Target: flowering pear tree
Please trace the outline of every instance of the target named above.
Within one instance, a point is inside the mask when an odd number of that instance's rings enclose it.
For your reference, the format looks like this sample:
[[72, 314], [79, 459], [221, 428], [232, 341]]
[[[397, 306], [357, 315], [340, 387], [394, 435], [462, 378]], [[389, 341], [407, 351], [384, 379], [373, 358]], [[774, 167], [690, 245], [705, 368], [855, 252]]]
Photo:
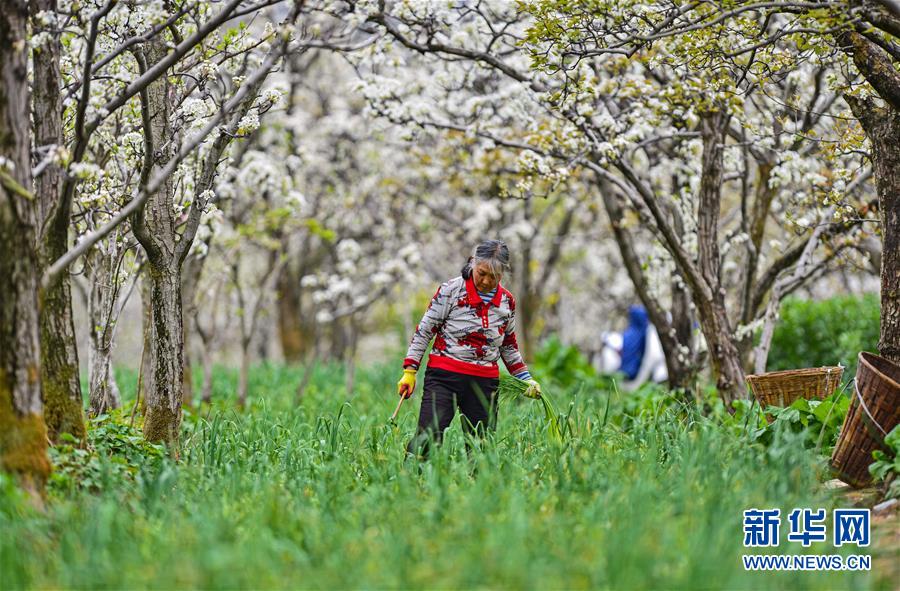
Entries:
[[[592, 13], [541, 2], [529, 4], [526, 16], [495, 6], [448, 8], [433, 6], [372, 7], [367, 16], [385, 35], [374, 45], [368, 97], [384, 116], [412, 126], [463, 130], [491, 144], [529, 152], [548, 163], [548, 170], [565, 169], [596, 176], [598, 188], [636, 215], [647, 232], [665, 248], [676, 272], [676, 293], [688, 293], [704, 335], [721, 394], [728, 402], [743, 395], [743, 360], [776, 280], [798, 264], [810, 238], [827, 246], [812, 263], [804, 258], [804, 272], [793, 278], [791, 290], [823, 271], [846, 247], [843, 236], [858, 223], [834, 224], [817, 234], [810, 225], [833, 222], [824, 216], [855, 217], [868, 172], [845, 153], [825, 154], [819, 137], [835, 131], [831, 123], [838, 112], [818, 70], [830, 67], [827, 56], [789, 81], [790, 47], [775, 45], [735, 70], [704, 68], [703, 55], [741, 42], [740, 31], [714, 36], [674, 36], [649, 48], [626, 51], [615, 46], [617, 33], [642, 20], [629, 7], [599, 7]], [[661, 335], [671, 375], [680, 375], [686, 344], [662, 306], [643, 289], [637, 289], [649, 302], [648, 310]], [[398, 66], [413, 53], [424, 54], [441, 73], [434, 85], [396, 80]], [[780, 253], [765, 242], [771, 217], [777, 213], [796, 222], [797, 237]], [[821, 83], [809, 94], [800, 82], [804, 75]], [[630, 259], [627, 236], [619, 235], [624, 260]], [[827, 177], [820, 172], [833, 165], [838, 157], [838, 174]], [[465, 100], [465, 91], [475, 86], [479, 97]], [[823, 209], [814, 205], [826, 197], [835, 202]], [[745, 264], [750, 249], [757, 252], [754, 263]], [[786, 106], [768, 96], [786, 97]]]
[[[157, 196], [182, 161], [195, 150], [214, 129], [235, 132], [246, 114], [233, 117], [245, 104], [248, 111], [258, 106], [251, 101], [290, 40], [289, 30], [270, 38], [270, 50], [258, 65], [248, 64], [243, 85], [232, 93], [220, 95], [219, 109], [193, 134], [181, 134], [179, 144], [154, 142], [155, 150], [144, 150], [143, 165], [134, 186], [110, 187], [130, 196], [109, 221], [85, 235], [73, 248], [67, 243], [72, 206], [82, 180], [103, 166], [89, 155], [102, 152], [91, 147], [111, 128], [110, 118], [122, 110], [139, 112], [145, 141], [161, 128], [161, 117], [150, 117], [150, 96], [154, 93], [161, 114], [166, 97], [159, 90], [171, 85], [170, 72], [185, 84], [180, 98], [205, 92], [198, 83], [202, 76], [189, 73], [203, 65], [204, 42], [228, 21], [253, 14], [271, 3], [235, 0], [216, 4], [203, 2], [122, 4], [115, 2], [18, 2], [4, 9], [3, 30], [5, 44], [0, 74], [5, 91], [13, 100], [4, 100], [5, 145], [0, 175], [5, 193], [3, 239], [28, 243], [31, 254], [7, 257], [14, 260], [17, 270], [4, 275], [11, 282], [9, 293], [33, 294], [8, 299], [9, 324], [6, 323], [0, 348], [11, 353], [3, 375], [9, 394], [9, 412], [2, 412], [4, 466], [39, 488], [46, 473], [43, 446], [47, 439], [33, 427], [47, 419], [51, 438], [67, 431], [78, 437], [84, 434], [67, 267], [136, 212], [135, 235], [165, 220], [141, 210], [152, 194]], [[151, 438], [173, 439], [174, 430], [158, 421], [145, 422]], [[34, 63], [34, 102], [27, 77], [29, 49]], [[235, 57], [224, 47], [211, 53], [211, 59], [223, 61]], [[16, 466], [17, 450], [32, 450], [31, 461]], [[35, 294], [40, 300], [40, 315], [29, 314]], [[200, 214], [188, 215], [184, 226], [189, 230]], [[29, 352], [40, 346], [41, 360], [29, 358]], [[21, 330], [6, 331], [6, 327], [21, 325]]]
[[[415, 130], [444, 132], [449, 136], [461, 134], [482, 144], [478, 149], [504, 148], [522, 153], [519, 172], [539, 171], [551, 183], [558, 183], [561, 177], [579, 172], [577, 134], [558, 134], [559, 122], [542, 98], [546, 82], [529, 71], [529, 56], [518, 49], [518, 38], [525, 26], [514, 11], [503, 5], [481, 5], [476, 9], [455, 12], [451, 9], [426, 4], [417, 8], [402, 5], [391, 15], [370, 7], [368, 21], [382, 24], [388, 33], [359, 53], [363, 88], [373, 111], [394, 122]], [[678, 376], [688, 376], [690, 358], [681, 353], [691, 345], [686, 336], [682, 346], [669, 330], [661, 330], [672, 377], [679, 383]], [[663, 304], [648, 306], [658, 327], [669, 325]], [[640, 269], [639, 255], [633, 250], [623, 258], [637, 262], [628, 269]], [[423, 54], [416, 64], [428, 74], [406, 67], [416, 54]], [[407, 26], [403, 19], [432, 27], [425, 32]], [[494, 47], [495, 52], [485, 52], [482, 47]], [[647, 295], [646, 290], [637, 290], [642, 297]], [[466, 26], [454, 26], [450, 24], [464, 22]], [[452, 36], [456, 44], [445, 42]], [[671, 368], [680, 360], [681, 368]]]
[[[558, 54], [566, 54], [575, 59], [586, 49], [595, 56], [617, 53], [628, 55], [651, 51], [675, 38], [693, 45], [693, 55], [683, 54], [686, 58], [702, 62], [711, 70], [748, 74], [737, 79], [739, 88], [768, 81], [780, 72], [798, 71], [806, 63], [822, 66], [826, 71], [816, 79], [815, 89], [827, 88], [826, 96], [840, 96], [848, 104], [872, 146], [865, 157], [871, 161], [884, 245], [881, 262], [882, 296], [882, 327], [879, 348], [888, 358], [897, 359], [900, 337], [896, 282], [898, 264], [894, 257], [897, 232], [896, 174], [897, 162], [897, 110], [900, 82], [896, 67], [898, 58], [897, 39], [900, 28], [895, 2], [848, 1], [827, 4], [795, 2], [771, 4], [740, 3], [720, 6], [708, 3], [683, 8], [667, 2], [623, 11], [616, 5], [618, 19], [607, 19], [607, 33], [614, 29], [615, 37], [607, 45], [588, 48], [560, 45]], [[865, 150], [858, 133], [851, 129], [852, 133], [832, 139], [833, 151]], [[552, 2], [539, 3], [548, 16], [555, 10]], [[835, 183], [849, 185], [856, 179], [838, 178]], [[840, 206], [834, 213], [839, 216], [850, 212]], [[812, 118], [804, 115], [800, 130]], [[834, 204], [825, 199], [826, 211]], [[610, 8], [599, 6], [599, 14]], [[791, 96], [786, 105], [792, 106]]]
[[257, 332], [262, 314], [271, 302], [274, 281], [286, 262], [282, 237], [286, 230], [295, 220], [293, 210], [285, 204], [292, 189], [290, 177], [283, 175], [268, 154], [255, 150], [248, 150], [232, 169], [233, 181], [221, 189], [225, 223], [220, 231], [213, 236], [214, 243], [222, 246], [229, 288], [238, 325], [241, 358], [237, 394], [238, 403], [242, 408], [246, 404], [248, 393], [248, 378], [251, 355], [250, 346]]
[[[394, 130], [371, 132], [372, 122], [362, 113], [366, 103], [349, 91], [355, 79], [351, 68], [336, 55], [323, 52], [293, 60], [285, 82], [288, 86], [285, 112], [274, 114], [261, 131], [254, 150], [256, 165], [241, 173], [247, 188], [272, 186], [275, 207], [266, 217], [271, 221], [274, 215], [283, 221], [276, 234], [268, 233], [282, 245], [284, 262], [277, 272], [278, 322], [285, 359], [292, 361], [330, 356], [352, 361], [365, 312], [391, 292], [395, 281], [418, 268], [417, 228], [412, 210], [416, 163]], [[280, 183], [262, 179], [283, 179]]]
[[[150, 371], [146, 381], [146, 409], [144, 432], [148, 440], [177, 443], [182, 401], [184, 340], [181, 291], [181, 269], [199, 227], [202, 214], [213, 197], [212, 187], [220, 161], [234, 138], [252, 131], [258, 126], [259, 111], [269, 107], [268, 98], [258, 96], [266, 76], [279, 58], [282, 47], [279, 41], [249, 76], [237, 74], [231, 77], [229, 98], [214, 112], [229, 113], [224, 126], [218, 127], [208, 146], [194, 154], [194, 175], [184, 174], [191, 182], [176, 183], [176, 175], [167, 176], [148, 197], [145, 207], [136, 211], [132, 224], [134, 233], [147, 255], [152, 317], [151, 329], [148, 333]], [[154, 168], [167, 166], [174, 161], [176, 143], [171, 140], [185, 134], [189, 139], [193, 134], [189, 128], [173, 129], [181, 120], [171, 112], [170, 95], [175, 92], [170, 79], [162, 78], [149, 85], [141, 95], [141, 113], [144, 125], [144, 164], [141, 177], [148, 180]], [[164, 46], [150, 43], [146, 55], [136, 56], [141, 71], [145, 72], [165, 58]], [[178, 231], [178, 210], [171, 205], [189, 201], [182, 231]], [[241, 68], [248, 68], [245, 58]], [[201, 128], [201, 135], [211, 122]], [[194, 92], [189, 84], [186, 91]], [[227, 101], [234, 104], [226, 108]]]
[[591, 188], [565, 173], [548, 178], [540, 169], [543, 163], [530, 159], [531, 152], [519, 157], [505, 149], [488, 148], [462, 134], [453, 134], [449, 137], [429, 138], [420, 135], [414, 153], [423, 163], [420, 174], [425, 190], [415, 197], [420, 214], [416, 218], [436, 229], [446, 245], [437, 252], [436, 260], [446, 260], [448, 256], [462, 264], [474, 244], [488, 237], [500, 237], [510, 246], [512, 274], [503, 280], [517, 297], [519, 339], [526, 357], [532, 353], [539, 337], [558, 314], [554, 313], [564, 287], [574, 282], [564, 280], [560, 263], [573, 264], [577, 258], [567, 252], [579, 250], [579, 239], [598, 225], [599, 209], [592, 206]]

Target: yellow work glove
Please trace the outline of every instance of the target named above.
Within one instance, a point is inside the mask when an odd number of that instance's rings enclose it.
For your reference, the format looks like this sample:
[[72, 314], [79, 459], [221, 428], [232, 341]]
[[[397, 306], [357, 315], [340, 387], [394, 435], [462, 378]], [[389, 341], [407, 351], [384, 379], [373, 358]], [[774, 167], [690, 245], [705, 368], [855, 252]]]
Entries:
[[524, 394], [527, 397], [537, 399], [541, 398], [541, 389], [540, 385], [535, 379], [530, 379], [526, 381], [529, 385]]
[[398, 384], [398, 394], [407, 398], [411, 397], [415, 388], [416, 382], [416, 370], [411, 368], [407, 368], [403, 370], [403, 375]]

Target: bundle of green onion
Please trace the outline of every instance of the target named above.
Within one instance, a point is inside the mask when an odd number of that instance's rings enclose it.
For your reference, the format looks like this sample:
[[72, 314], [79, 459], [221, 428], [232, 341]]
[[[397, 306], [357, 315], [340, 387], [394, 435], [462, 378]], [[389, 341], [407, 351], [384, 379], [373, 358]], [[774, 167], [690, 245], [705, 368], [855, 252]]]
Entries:
[[[543, 406], [548, 433], [551, 439], [560, 443], [563, 441], [563, 436], [558, 413], [557, 412], [551, 398], [548, 393], [542, 392], [539, 399]], [[523, 397], [530, 385], [527, 381], [522, 380], [509, 375], [503, 375], [500, 379], [500, 384], [498, 389], [498, 393], [501, 402], [507, 400]]]

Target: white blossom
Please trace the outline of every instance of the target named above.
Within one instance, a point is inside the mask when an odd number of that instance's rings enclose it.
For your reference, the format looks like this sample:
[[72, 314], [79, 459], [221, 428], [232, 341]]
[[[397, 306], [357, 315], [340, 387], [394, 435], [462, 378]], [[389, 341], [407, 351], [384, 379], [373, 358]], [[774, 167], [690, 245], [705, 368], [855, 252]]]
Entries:
[[256, 109], [252, 109], [238, 122], [237, 134], [242, 135], [248, 135], [257, 130], [260, 125], [259, 113]]

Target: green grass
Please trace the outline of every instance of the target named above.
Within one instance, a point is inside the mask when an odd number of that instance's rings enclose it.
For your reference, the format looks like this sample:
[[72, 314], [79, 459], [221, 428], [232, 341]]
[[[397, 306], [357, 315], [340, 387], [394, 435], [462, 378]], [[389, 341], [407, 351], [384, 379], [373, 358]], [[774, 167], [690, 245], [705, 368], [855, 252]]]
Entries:
[[[442, 446], [426, 464], [405, 460], [403, 448], [414, 429], [420, 392], [402, 409], [398, 428], [386, 424], [396, 402], [394, 367], [360, 368], [356, 393], [348, 399], [342, 391], [343, 371], [333, 364], [318, 370], [301, 405], [295, 407], [292, 394], [302, 372], [275, 366], [255, 368], [251, 376], [251, 408], [242, 414], [232, 410], [234, 373], [220, 369], [216, 376], [216, 405], [186, 417], [181, 457], [177, 463], [150, 450], [135, 459], [134, 450], [142, 445], [118, 424], [127, 421], [127, 413], [92, 425], [95, 450], [88, 473], [68, 464], [52, 484], [46, 512], [31, 510], [6, 477], [0, 479], [0, 567], [2, 588], [413, 588], [772, 588], [795, 589], [871, 588], [879, 586], [870, 573], [746, 573], [742, 567], [742, 510], [749, 508], [833, 507], [835, 501], [820, 488], [822, 461], [785, 430], [767, 447], [751, 442], [739, 427], [704, 418], [687, 406], [659, 405], [635, 412], [633, 404], [585, 388], [552, 386], [560, 414], [567, 427], [566, 445], [549, 443], [541, 404], [527, 399], [503, 404], [496, 434], [468, 459], [457, 418]], [[802, 545], [787, 543], [783, 531], [780, 552], [803, 554]], [[830, 553], [836, 550], [819, 543], [807, 552]], [[90, 473], [89, 487], [79, 480]]]

